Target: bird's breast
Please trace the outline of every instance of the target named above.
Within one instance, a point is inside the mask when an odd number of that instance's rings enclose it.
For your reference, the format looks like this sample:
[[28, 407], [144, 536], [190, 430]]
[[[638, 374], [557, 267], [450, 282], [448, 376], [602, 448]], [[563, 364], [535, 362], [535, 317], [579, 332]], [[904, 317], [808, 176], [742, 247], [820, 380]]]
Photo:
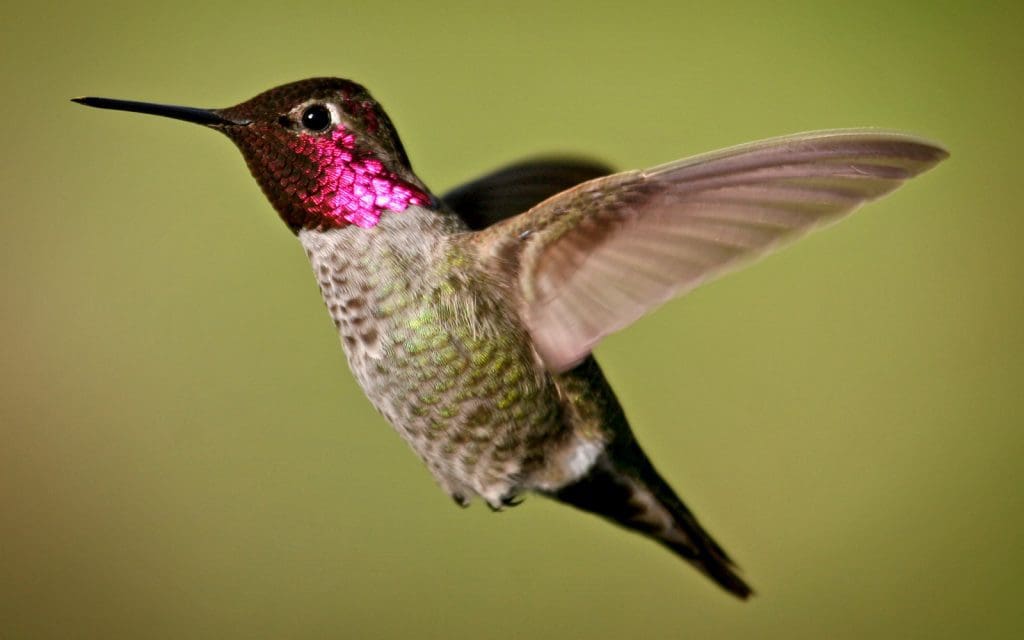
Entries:
[[365, 235], [379, 233], [378, 228], [370, 230], [352, 228], [300, 234], [352, 370], [371, 402], [422, 458], [450, 495], [466, 498], [479, 493], [493, 505], [520, 489], [523, 481], [542, 465], [549, 451], [566, 439], [557, 390], [550, 376], [540, 367], [524, 327], [496, 289], [489, 288], [456, 246], [438, 238], [427, 246], [416, 247], [416, 240], [367, 244]]

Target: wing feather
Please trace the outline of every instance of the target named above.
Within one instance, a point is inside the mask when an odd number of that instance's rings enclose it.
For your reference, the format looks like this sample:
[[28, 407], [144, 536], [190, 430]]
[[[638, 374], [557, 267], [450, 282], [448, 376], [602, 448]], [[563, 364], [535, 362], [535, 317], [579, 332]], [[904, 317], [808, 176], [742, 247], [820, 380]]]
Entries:
[[601, 338], [628, 325], [664, 301], [820, 227], [840, 219], [865, 202], [887, 194], [908, 179], [934, 166], [948, 155], [941, 147], [910, 135], [869, 130], [842, 130], [806, 133], [754, 143], [655, 167], [595, 179], [548, 198], [527, 212], [470, 236], [486, 262], [512, 279], [523, 306], [523, 318], [545, 363], [553, 371], [564, 371], [584, 359]]

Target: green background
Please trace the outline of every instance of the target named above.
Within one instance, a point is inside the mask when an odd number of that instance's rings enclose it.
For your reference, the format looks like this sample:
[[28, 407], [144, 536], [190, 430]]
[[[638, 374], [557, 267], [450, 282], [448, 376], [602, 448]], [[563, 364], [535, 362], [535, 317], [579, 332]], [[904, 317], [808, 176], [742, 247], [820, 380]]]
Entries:
[[[0, 330], [0, 638], [157, 638], [1009, 638], [1024, 635], [1024, 480], [1022, 476], [1022, 216], [1023, 10], [1020, 3], [635, 3], [405, 4], [333, 1], [320, 3], [19, 3], [6, 7], [2, 23]], [[67, 98], [85, 94], [209, 106], [231, 105], [273, 85], [313, 75], [347, 76], [368, 85], [393, 116], [419, 174], [438, 191], [511, 159], [544, 151], [578, 151], [633, 169], [749, 140], [804, 130], [867, 125], [908, 130], [944, 143], [952, 159], [852, 219], [667, 307], [603, 343], [597, 353], [653, 460], [736, 559], [759, 594], [741, 605], [655, 544], [540, 498], [496, 516], [480, 505], [459, 511], [362, 396], [348, 370], [300, 247], [263, 199], [228, 140], [187, 124], [76, 107]]]

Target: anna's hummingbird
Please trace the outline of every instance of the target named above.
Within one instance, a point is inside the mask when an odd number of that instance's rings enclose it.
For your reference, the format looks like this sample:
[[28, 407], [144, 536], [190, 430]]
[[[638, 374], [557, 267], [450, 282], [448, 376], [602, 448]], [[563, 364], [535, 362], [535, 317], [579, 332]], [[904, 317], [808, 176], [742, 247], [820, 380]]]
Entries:
[[227, 109], [199, 109], [96, 98], [74, 99], [85, 105], [160, 115], [202, 124], [224, 133], [236, 143], [263, 192], [305, 249], [353, 373], [373, 404], [425, 462], [445, 491], [461, 506], [480, 495], [493, 510], [514, 504], [523, 492], [533, 491], [604, 517], [660, 542], [741, 599], [753, 593], [723, 549], [709, 536], [640, 449], [617, 400], [590, 352], [603, 337], [630, 324], [659, 304], [825, 224], [830, 224], [946, 158], [946, 150], [916, 137], [874, 130], [842, 130], [806, 133], [749, 144], [648, 169], [605, 176], [601, 166], [569, 161], [524, 163], [487, 176], [439, 198], [416, 176], [391, 120], [362, 86], [343, 79], [319, 78], [283, 85]]

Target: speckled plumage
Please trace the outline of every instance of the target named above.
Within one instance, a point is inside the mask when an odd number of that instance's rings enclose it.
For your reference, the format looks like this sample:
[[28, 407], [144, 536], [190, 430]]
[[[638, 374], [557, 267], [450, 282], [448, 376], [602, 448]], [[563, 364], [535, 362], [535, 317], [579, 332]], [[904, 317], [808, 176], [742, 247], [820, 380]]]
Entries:
[[753, 593], [728, 557], [654, 468], [631, 433], [626, 417], [590, 351], [600, 339], [636, 320], [662, 302], [839, 218], [940, 162], [947, 154], [940, 147], [904, 134], [866, 130], [813, 132], [763, 141], [652, 168], [601, 177], [606, 171], [592, 163], [562, 160], [523, 163], [489, 175], [437, 199], [414, 173], [401, 141], [380, 105], [358, 83], [334, 78], [319, 78], [283, 85], [226, 110], [205, 110], [95, 98], [77, 99], [87, 105], [174, 117], [221, 130], [237, 144], [260, 187], [305, 249], [353, 372], [373, 404], [422, 458], [443, 487], [460, 505], [479, 495], [495, 510], [512, 503], [520, 492], [535, 491], [610, 520], [658, 541], [739, 598]]
[[572, 448], [600, 436], [599, 432], [577, 430], [565, 420], [557, 380], [545, 372], [534, 354], [527, 333], [506, 298], [455, 239], [467, 230], [455, 216], [412, 207], [401, 215], [385, 216], [374, 230], [346, 227], [324, 230], [303, 230], [299, 233], [354, 374], [370, 400], [420, 456], [447, 492], [463, 505], [476, 494], [498, 509], [523, 490], [557, 488], [572, 478], [571, 464], [562, 469], [548, 467], [548, 461], [572, 454]]

